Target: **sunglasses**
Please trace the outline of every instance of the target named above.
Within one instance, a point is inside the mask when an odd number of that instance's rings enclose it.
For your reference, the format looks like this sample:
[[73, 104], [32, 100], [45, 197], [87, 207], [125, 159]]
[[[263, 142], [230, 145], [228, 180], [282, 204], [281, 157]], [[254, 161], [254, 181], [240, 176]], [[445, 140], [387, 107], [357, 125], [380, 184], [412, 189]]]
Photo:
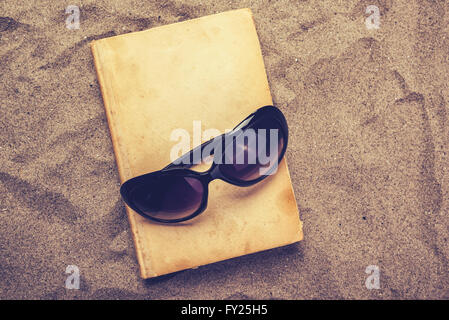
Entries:
[[[215, 179], [219, 179], [231, 184], [244, 187], [256, 184], [277, 171], [278, 166], [286, 151], [288, 139], [288, 127], [285, 117], [277, 107], [271, 106], [265, 106], [252, 113], [231, 131], [210, 140], [188, 152], [161, 170], [135, 177], [126, 181], [120, 188], [120, 192], [126, 204], [136, 212], [148, 219], [162, 223], [175, 223], [192, 219], [204, 211], [207, 207], [208, 195], [208, 184]], [[201, 172], [190, 170], [193, 165], [201, 163], [205, 158], [212, 158], [212, 165], [207, 171]]]

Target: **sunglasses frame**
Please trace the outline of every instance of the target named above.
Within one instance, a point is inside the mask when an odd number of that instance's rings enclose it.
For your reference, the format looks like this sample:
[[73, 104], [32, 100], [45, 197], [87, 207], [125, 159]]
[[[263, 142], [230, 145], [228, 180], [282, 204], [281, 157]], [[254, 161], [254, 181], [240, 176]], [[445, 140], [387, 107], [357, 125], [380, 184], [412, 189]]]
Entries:
[[[269, 105], [260, 108], [240, 122], [233, 130], [212, 139], [193, 149], [176, 160], [161, 170], [131, 178], [122, 184], [120, 191], [122, 198], [129, 207], [142, 216], [155, 222], [171, 224], [186, 221], [192, 219], [206, 210], [208, 202], [208, 186], [211, 181], [218, 179], [237, 186], [246, 187], [253, 185], [268, 177], [278, 166], [285, 154], [288, 143], [288, 126], [285, 117], [277, 107]], [[221, 172], [220, 167], [227, 163], [216, 163], [215, 156], [211, 166], [207, 171], [200, 172], [187, 169], [194, 165], [191, 160], [194, 154], [201, 151], [201, 155], [204, 148], [217, 141], [234, 141], [225, 138], [230, 135], [239, 136], [237, 134], [241, 129], [240, 134], [246, 130], [254, 126], [258, 121], [265, 117], [271, 117], [280, 124], [284, 141], [283, 147], [279, 155], [277, 163], [265, 174], [253, 180], [245, 181], [231, 178]], [[200, 206], [196, 211], [186, 217], [175, 219], [165, 219], [153, 217], [145, 213], [134, 204], [131, 198], [131, 194], [135, 187], [141, 186], [151, 179], [158, 178], [168, 175], [173, 176], [192, 177], [201, 182], [204, 191]], [[230, 144], [223, 144], [223, 151]], [[222, 157], [225, 157], [223, 152]]]

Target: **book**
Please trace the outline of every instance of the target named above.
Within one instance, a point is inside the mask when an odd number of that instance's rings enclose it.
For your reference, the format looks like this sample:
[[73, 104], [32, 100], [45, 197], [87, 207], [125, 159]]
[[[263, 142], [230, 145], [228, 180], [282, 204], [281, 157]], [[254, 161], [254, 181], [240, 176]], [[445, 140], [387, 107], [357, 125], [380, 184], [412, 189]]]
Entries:
[[[208, 133], [207, 129], [217, 129], [222, 133], [232, 128], [259, 107], [272, 104], [271, 96], [259, 42], [251, 11], [247, 9], [240, 9], [141, 31], [93, 41], [91, 47], [109, 126], [121, 182], [136, 176], [161, 169], [171, 162], [170, 151], [177, 142], [172, 140], [172, 132], [177, 129], [185, 129], [193, 138], [194, 124], [200, 123], [203, 135]], [[237, 187], [217, 179], [210, 183], [207, 210], [191, 221], [170, 225], [154, 223], [136, 213], [127, 206], [127, 211], [142, 278], [149, 278], [158, 276], [293, 243], [302, 240], [302, 227], [289, 173], [285, 157], [280, 164], [277, 173], [251, 187]], [[195, 141], [191, 138], [192, 149], [205, 140]]]

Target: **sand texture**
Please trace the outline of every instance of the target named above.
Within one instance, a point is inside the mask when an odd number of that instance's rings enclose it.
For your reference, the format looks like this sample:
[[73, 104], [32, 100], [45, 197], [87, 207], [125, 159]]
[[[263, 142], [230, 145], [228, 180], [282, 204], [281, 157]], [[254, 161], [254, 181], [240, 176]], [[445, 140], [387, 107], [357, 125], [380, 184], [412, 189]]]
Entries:
[[[447, 1], [364, 0], [360, 1], [130, 1], [80, 1], [80, 30], [66, 29], [66, 3], [51, 1], [22, 2], [2, 0], [0, 7], [0, 298], [65, 299], [191, 299], [294, 299], [317, 298], [405, 299], [420, 298], [449, 299], [448, 243], [449, 231], [449, 130], [448, 126], [449, 76], [449, 5]], [[252, 8], [273, 98], [286, 115], [290, 129], [288, 163], [303, 226], [304, 240], [299, 243], [149, 280], [141, 280], [124, 206], [119, 195], [119, 179], [102, 99], [88, 42], [93, 40], [245, 7]], [[80, 290], [65, 289], [67, 265], [77, 265], [81, 275]], [[381, 12], [379, 29], [367, 29], [365, 9], [375, 4]], [[380, 289], [368, 290], [365, 284], [369, 264], [380, 268]]]

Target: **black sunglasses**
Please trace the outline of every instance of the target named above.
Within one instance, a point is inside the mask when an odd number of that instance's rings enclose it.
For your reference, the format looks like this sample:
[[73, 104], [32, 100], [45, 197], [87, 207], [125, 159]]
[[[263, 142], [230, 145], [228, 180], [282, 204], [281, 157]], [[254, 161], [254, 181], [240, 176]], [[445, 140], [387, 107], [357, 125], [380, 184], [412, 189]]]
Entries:
[[[141, 215], [156, 222], [167, 223], [173, 223], [185, 221], [193, 218], [203, 212], [207, 208], [208, 192], [208, 185], [212, 180], [219, 179], [238, 186], [250, 186], [275, 173], [286, 151], [288, 139], [288, 127], [285, 117], [277, 107], [271, 106], [266, 106], [259, 109], [250, 115], [231, 131], [210, 140], [195, 148], [161, 170], [136, 177], [128, 180], [122, 185], [120, 190], [122, 197], [128, 206]], [[187, 169], [213, 155], [213, 162], [210, 168], [204, 172], [199, 172]]]

